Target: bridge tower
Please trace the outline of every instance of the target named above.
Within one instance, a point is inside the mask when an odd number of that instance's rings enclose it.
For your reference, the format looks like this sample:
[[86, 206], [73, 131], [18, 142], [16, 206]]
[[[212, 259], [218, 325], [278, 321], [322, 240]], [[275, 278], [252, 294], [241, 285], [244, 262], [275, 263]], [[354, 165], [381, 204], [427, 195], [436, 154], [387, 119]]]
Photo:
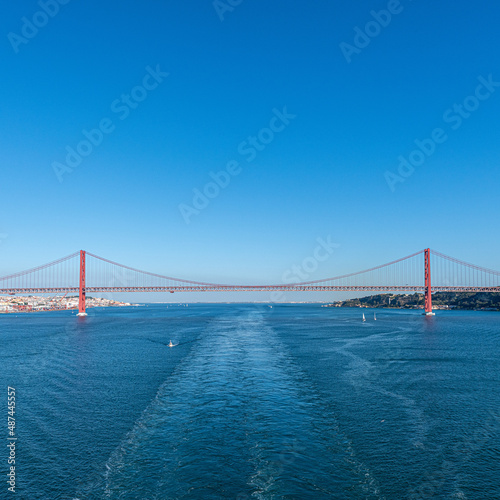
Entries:
[[80, 253], [80, 262], [79, 285], [79, 311], [77, 316], [86, 316], [87, 314], [85, 310], [86, 308], [85, 299], [86, 301], [85, 280], [86, 273], [85, 270], [85, 251], [81, 250]]
[[432, 307], [431, 284], [431, 274], [430, 253], [430, 249], [424, 249], [425, 263], [425, 315], [430, 316], [435, 314], [432, 311]]

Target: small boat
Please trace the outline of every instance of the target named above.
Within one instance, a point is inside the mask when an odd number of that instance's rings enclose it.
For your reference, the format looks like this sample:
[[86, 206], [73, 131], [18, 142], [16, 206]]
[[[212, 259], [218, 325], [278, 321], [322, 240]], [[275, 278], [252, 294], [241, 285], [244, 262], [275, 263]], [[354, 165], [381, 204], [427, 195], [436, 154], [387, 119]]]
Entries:
[[377, 318], [376, 317], [376, 313], [374, 313], [374, 320], [375, 322]]
[[174, 347], [178, 345], [179, 344], [173, 344], [171, 340], [170, 339], [170, 343], [169, 341], [168, 347]]
[[366, 319], [364, 313], [363, 314], [362, 320], [363, 322], [366, 321]]

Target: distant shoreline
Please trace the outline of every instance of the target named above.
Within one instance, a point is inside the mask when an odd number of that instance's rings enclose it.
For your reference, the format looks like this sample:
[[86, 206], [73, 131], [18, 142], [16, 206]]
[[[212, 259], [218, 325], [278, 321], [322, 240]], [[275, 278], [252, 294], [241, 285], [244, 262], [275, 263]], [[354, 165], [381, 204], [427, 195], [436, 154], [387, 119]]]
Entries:
[[[87, 297], [86, 304], [87, 308], [129, 307], [168, 306], [178, 306], [183, 307], [201, 305], [260, 305], [268, 307], [294, 305], [317, 305], [323, 307], [368, 309], [403, 310], [424, 310], [424, 299], [423, 294], [415, 294], [386, 294], [374, 295], [334, 302], [320, 301], [272, 302], [267, 301], [217, 302], [146, 302], [136, 303], [122, 302], [110, 299]], [[66, 297], [58, 296], [49, 298], [37, 296], [0, 296], [0, 314], [52, 311], [73, 311], [78, 310], [78, 297]], [[439, 292], [433, 295], [433, 310], [465, 310], [488, 311], [500, 311], [500, 293], [495, 294], [486, 292], [470, 293]]]
[[[432, 295], [433, 310], [467, 310], [490, 311], [500, 311], [500, 293], [480, 292], [438, 292]], [[333, 302], [324, 307], [363, 308], [398, 309], [420, 310], [424, 310], [424, 298], [423, 294], [414, 293], [416, 294], [383, 294], [367, 296], [359, 298]]]
[[[24, 313], [46, 311], [78, 310], [78, 296], [70, 296], [72, 297], [60, 296], [46, 297], [29, 295], [31, 296], [0, 296], [0, 314]], [[117, 307], [130, 306], [133, 304], [102, 298], [86, 297], [86, 308], [105, 307]]]

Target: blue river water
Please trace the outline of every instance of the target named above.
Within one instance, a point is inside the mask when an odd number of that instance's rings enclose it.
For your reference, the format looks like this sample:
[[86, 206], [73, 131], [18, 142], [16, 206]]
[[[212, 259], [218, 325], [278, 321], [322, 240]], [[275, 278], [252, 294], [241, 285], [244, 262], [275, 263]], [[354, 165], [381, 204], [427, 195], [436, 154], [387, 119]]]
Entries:
[[[0, 488], [0, 498], [41, 499], [238, 499], [500, 499], [500, 313], [441, 311], [429, 319], [418, 311], [384, 310], [371, 310], [328, 308], [313, 304], [267, 306], [263, 304], [158, 305], [90, 310], [87, 318], [76, 318], [73, 312], [38, 313], [0, 316], [2, 387], [4, 398], [0, 412], [4, 438], [7, 434], [7, 386], [16, 389], [16, 494], [9, 493], [6, 479]], [[2, 477], [6, 478], [8, 447], [1, 452]]]

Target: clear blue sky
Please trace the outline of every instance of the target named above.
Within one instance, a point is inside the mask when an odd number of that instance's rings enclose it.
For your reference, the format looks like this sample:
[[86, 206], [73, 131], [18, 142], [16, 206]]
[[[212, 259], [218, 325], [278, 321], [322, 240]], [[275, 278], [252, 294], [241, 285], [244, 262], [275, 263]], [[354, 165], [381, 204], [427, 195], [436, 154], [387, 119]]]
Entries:
[[[482, 99], [472, 98], [481, 80], [500, 82], [499, 30], [500, 6], [494, 2], [359, 1], [355, 2], [245, 0], [225, 11], [220, 0], [218, 13], [211, 0], [184, 2], [70, 1], [63, 5], [46, 2], [53, 17], [45, 16], [36, 1], [6, 2], [1, 21], [2, 96], [0, 142], [2, 216], [0, 220], [0, 275], [20, 270], [84, 249], [131, 266], [189, 279], [231, 282], [281, 282], [284, 272], [313, 254], [319, 237], [330, 238], [340, 246], [309, 277], [320, 278], [363, 269], [428, 247], [486, 267], [500, 269], [498, 220], [500, 173], [499, 126], [500, 88], [490, 83], [478, 91]], [[404, 181], [388, 186], [387, 171], [397, 175], [400, 154], [407, 158], [416, 147], [414, 140], [430, 138], [437, 127], [447, 136]], [[181, 209], [193, 205], [194, 190], [207, 188], [211, 172], [221, 171], [234, 160], [240, 168], [199, 213], [182, 216]], [[85, 138], [82, 131], [95, 129], [103, 120], [107, 133], [77, 167], [57, 178], [53, 164], [64, 165], [68, 147], [75, 149]], [[371, 11], [393, 10], [390, 21], [383, 12], [376, 21]], [[295, 118], [271, 121], [284, 110]], [[359, 35], [355, 45], [356, 26], [374, 36]], [[454, 105], [468, 105], [461, 119]], [[263, 140], [252, 147], [250, 135]]]

